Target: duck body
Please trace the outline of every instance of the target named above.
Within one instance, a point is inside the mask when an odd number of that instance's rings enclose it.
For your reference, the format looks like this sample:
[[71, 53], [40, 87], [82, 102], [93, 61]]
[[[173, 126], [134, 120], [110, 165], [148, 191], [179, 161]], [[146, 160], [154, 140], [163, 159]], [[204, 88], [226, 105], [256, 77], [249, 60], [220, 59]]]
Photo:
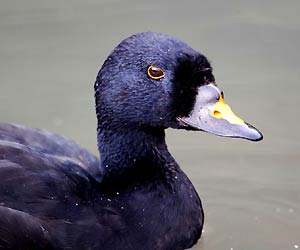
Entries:
[[228, 105], [224, 103], [223, 94], [216, 85], [211, 66], [206, 57], [175, 38], [154, 32], [146, 32], [136, 34], [124, 40], [111, 52], [98, 73], [94, 87], [96, 104], [98, 149], [100, 153], [100, 160], [71, 140], [61, 136], [45, 131], [12, 124], [0, 124], [0, 249], [32, 249], [129, 250], [151, 249], [164, 250], [184, 249], [189, 248], [197, 242], [201, 235], [204, 217], [201, 202], [193, 186], [169, 152], [165, 140], [165, 129], [169, 128], [204, 131], [223, 136], [245, 138], [251, 140], [259, 140], [263, 137], [260, 132], [234, 115]]
[[[0, 124], [0, 157], [1, 161], [0, 174], [3, 180], [0, 185], [0, 222], [0, 246], [5, 249], [184, 249], [194, 244], [200, 236], [203, 222], [201, 203], [191, 183], [169, 153], [164, 145], [158, 145], [147, 158], [136, 158], [130, 171], [125, 171], [118, 175], [101, 180], [103, 174], [99, 166], [99, 161], [92, 155], [70, 140], [45, 131], [32, 129], [17, 125]], [[8, 239], [6, 232], [9, 227], [13, 233]], [[64, 147], [73, 148], [72, 152], [65, 153]], [[31, 138], [35, 138], [35, 145], [30, 145]], [[65, 154], [60, 156], [60, 150]], [[16, 217], [12, 221], [9, 217]], [[44, 142], [39, 145], [38, 141]]]

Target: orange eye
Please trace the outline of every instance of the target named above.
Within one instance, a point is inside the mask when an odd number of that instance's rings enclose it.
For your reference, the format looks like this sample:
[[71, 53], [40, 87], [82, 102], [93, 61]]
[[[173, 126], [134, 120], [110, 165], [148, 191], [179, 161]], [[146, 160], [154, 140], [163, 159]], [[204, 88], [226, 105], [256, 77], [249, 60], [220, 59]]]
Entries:
[[152, 65], [148, 67], [148, 74], [152, 79], [156, 79], [157, 80], [163, 78], [165, 75], [164, 71], [159, 67], [157, 66], [152, 66]]

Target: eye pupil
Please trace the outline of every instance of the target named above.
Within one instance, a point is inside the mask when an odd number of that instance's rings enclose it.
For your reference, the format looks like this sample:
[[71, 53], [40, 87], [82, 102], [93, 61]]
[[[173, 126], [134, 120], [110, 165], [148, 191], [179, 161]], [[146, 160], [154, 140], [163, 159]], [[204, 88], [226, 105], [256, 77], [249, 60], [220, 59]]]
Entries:
[[156, 66], [149, 66], [148, 69], [148, 74], [151, 78], [155, 79], [159, 79], [163, 77], [164, 77], [164, 72], [160, 67]]

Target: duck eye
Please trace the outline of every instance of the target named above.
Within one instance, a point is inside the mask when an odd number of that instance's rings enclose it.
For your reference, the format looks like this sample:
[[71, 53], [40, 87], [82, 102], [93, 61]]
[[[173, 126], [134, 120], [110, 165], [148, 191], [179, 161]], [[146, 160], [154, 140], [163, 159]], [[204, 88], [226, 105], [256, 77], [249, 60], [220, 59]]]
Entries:
[[148, 67], [148, 75], [153, 79], [157, 79], [155, 80], [163, 78], [165, 75], [164, 71], [160, 68], [161, 67], [151, 65], [151, 66]]

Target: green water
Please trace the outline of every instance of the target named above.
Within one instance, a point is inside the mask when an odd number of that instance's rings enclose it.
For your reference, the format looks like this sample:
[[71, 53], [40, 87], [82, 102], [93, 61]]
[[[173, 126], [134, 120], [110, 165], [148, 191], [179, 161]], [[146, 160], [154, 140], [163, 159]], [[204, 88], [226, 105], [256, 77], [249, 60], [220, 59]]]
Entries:
[[157, 31], [170, 34], [186, 42], [210, 58], [218, 84], [224, 90], [226, 99], [236, 113], [259, 128], [264, 133], [264, 141], [256, 143], [241, 140], [221, 138], [201, 133], [169, 130], [167, 136], [169, 147], [177, 160], [192, 180], [202, 199], [206, 217], [203, 237], [193, 249], [212, 250], [265, 250], [272, 249], [281, 250], [296, 249], [300, 242], [300, 166], [299, 105], [300, 85], [299, 81], [300, 1], [109, 1], [37, 1], [0, 0], [0, 121], [14, 122], [47, 129], [60, 133], [72, 138], [96, 154], [96, 120], [94, 112], [93, 85], [96, 74], [104, 59], [119, 41], [131, 34], [141, 31]]

